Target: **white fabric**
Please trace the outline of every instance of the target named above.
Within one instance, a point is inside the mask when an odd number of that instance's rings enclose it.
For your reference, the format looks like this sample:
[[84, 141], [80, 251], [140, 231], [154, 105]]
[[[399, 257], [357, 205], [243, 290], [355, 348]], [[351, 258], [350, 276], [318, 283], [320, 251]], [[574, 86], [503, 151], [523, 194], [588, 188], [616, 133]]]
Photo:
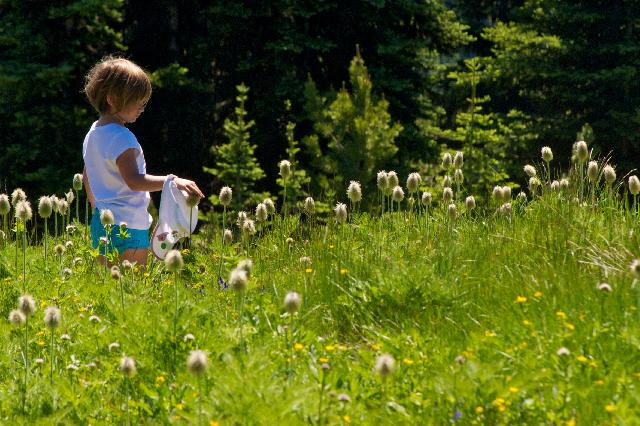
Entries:
[[96, 206], [100, 211], [107, 209], [111, 210], [114, 215], [116, 224], [126, 222], [128, 227], [134, 229], [149, 229], [152, 219], [147, 210], [150, 199], [149, 192], [131, 190], [122, 177], [115, 160], [126, 150], [132, 148], [136, 150], [136, 161], [139, 174], [146, 174], [146, 165], [142, 148], [133, 133], [125, 127], [113, 122], [102, 126], [96, 126], [97, 122], [94, 122], [84, 139], [83, 146], [83, 157], [90, 186], [95, 198]]
[[191, 209], [187, 204], [187, 193], [177, 188], [173, 175], [169, 175], [165, 181], [162, 192], [161, 197], [158, 222], [153, 232], [151, 243], [152, 253], [162, 261], [166, 255], [181, 238], [189, 237], [189, 228], [191, 224], [191, 232], [194, 231], [197, 223], [198, 207], [196, 206]]

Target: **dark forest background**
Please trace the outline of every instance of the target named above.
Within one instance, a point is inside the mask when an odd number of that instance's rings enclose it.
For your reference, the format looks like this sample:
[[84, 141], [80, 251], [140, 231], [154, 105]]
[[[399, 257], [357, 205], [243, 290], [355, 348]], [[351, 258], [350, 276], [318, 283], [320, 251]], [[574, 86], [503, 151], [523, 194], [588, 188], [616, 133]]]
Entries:
[[[202, 167], [219, 169], [225, 153], [214, 148], [229, 142], [230, 132], [223, 122], [236, 116], [238, 85], [246, 85], [245, 119], [256, 121], [245, 133], [266, 176], [255, 175], [255, 191], [276, 193], [277, 162], [297, 151], [296, 167], [307, 172], [301, 181], [309, 192], [320, 191], [331, 194], [331, 183], [367, 178], [370, 168], [397, 169], [402, 179], [410, 171], [437, 168], [442, 150], [459, 149], [465, 151], [465, 181], [477, 190], [502, 182], [523, 183], [522, 163], [539, 159], [540, 146], [551, 146], [557, 159], [568, 162], [574, 140], [584, 138], [599, 156], [611, 155], [621, 176], [638, 165], [640, 145], [640, 2], [633, 0], [595, 1], [525, 0], [467, 1], [458, 0], [246, 1], [0, 0], [0, 193], [21, 186], [32, 197], [69, 190], [73, 174], [82, 170], [81, 146], [85, 132], [96, 118], [82, 92], [86, 72], [105, 54], [120, 54], [136, 62], [153, 74], [154, 94], [142, 117], [130, 127], [144, 148], [149, 174], [173, 173], [195, 179], [206, 192], [216, 193], [222, 184], [219, 174], [206, 173]], [[369, 162], [339, 163], [347, 143], [362, 151], [355, 128], [361, 117], [368, 135], [373, 127], [388, 150], [370, 154]], [[353, 106], [332, 104], [341, 94], [349, 95]], [[372, 174], [365, 186], [376, 182]]]

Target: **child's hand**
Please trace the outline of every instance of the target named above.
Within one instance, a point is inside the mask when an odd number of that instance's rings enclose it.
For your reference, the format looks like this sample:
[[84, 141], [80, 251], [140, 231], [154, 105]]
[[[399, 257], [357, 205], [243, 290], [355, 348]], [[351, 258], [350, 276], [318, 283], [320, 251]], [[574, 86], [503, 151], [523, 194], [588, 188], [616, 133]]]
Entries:
[[200, 198], [204, 198], [204, 195], [198, 187], [196, 183], [193, 181], [177, 177], [175, 177], [174, 180], [178, 189], [187, 191], [186, 192], [190, 195], [196, 196]]

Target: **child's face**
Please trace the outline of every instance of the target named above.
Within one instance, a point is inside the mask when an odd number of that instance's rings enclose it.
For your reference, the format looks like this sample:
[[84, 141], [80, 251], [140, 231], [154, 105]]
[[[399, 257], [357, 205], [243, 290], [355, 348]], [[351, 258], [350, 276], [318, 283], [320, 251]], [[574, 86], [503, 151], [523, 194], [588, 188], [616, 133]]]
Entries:
[[125, 108], [116, 114], [124, 123], [131, 123], [135, 122], [142, 112], [144, 111], [146, 103], [141, 101], [137, 102], [134, 102], [124, 107]]

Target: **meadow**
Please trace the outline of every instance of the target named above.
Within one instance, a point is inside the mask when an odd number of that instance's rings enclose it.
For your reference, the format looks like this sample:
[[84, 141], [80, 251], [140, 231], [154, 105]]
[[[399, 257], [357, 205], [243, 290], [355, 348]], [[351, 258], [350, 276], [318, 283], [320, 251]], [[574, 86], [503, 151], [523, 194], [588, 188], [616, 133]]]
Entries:
[[[522, 194], [500, 186], [471, 200], [464, 191], [462, 156], [445, 158], [438, 186], [425, 191], [423, 179], [415, 174], [404, 189], [386, 173], [377, 175], [379, 203], [366, 212], [359, 207], [357, 184], [339, 197], [348, 203], [321, 215], [307, 199], [295, 211], [271, 213], [267, 204], [238, 222], [238, 213], [226, 209], [225, 226], [233, 233], [223, 240], [221, 209], [178, 251], [172, 252], [165, 263], [152, 258], [147, 269], [121, 263], [117, 271], [97, 264], [98, 251], [91, 248], [83, 218], [75, 219], [74, 203], [63, 208], [73, 224], [68, 228], [55, 207], [48, 221], [47, 260], [41, 231], [44, 223], [35, 206], [28, 216], [18, 196], [7, 213], [0, 255], [0, 371], [0, 424], [164, 424], [241, 425], [310, 424], [316, 425], [369, 424], [640, 424], [640, 319], [638, 210], [635, 201], [640, 185], [635, 177], [617, 177], [605, 160], [591, 160], [578, 143], [572, 168], [562, 173], [549, 156], [522, 171]], [[85, 199], [79, 190], [75, 203]]]

